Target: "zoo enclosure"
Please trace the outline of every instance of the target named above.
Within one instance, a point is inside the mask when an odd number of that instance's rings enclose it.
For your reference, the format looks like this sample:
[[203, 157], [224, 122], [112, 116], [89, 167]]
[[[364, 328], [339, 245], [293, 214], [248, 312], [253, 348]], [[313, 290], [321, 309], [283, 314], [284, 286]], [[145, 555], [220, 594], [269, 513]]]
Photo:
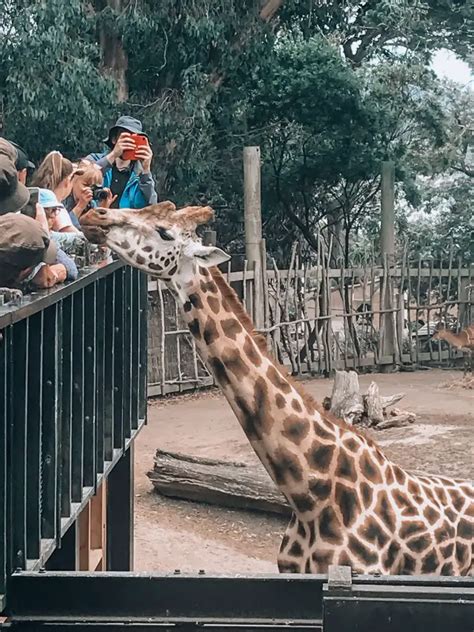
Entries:
[[[444, 342], [438, 343], [431, 339], [436, 324], [441, 322], [459, 330], [472, 322], [472, 299], [474, 295], [474, 267], [452, 257], [439, 262], [407, 259], [390, 265], [387, 257], [382, 265], [364, 262], [354, 268], [334, 268], [320, 260], [313, 267], [301, 263], [294, 247], [289, 269], [279, 270], [274, 260], [268, 260], [263, 272], [256, 263], [251, 267], [245, 262], [230, 262], [223, 271], [255, 322], [261, 310], [263, 317], [261, 332], [265, 334], [271, 352], [295, 374], [328, 375], [335, 369], [379, 370], [383, 367], [438, 365], [458, 362], [463, 355]], [[211, 385], [213, 380], [197, 353], [194, 341], [182, 319], [173, 297], [161, 283], [151, 280], [148, 285], [150, 304], [149, 355], [148, 383], [151, 396]]]

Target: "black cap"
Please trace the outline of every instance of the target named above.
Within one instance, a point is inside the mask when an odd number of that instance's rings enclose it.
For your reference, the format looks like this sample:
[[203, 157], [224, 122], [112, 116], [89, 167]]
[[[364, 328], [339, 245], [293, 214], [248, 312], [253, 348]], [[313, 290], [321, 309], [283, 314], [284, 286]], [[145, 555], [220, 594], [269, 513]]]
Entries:
[[30, 161], [24, 149], [14, 141], [9, 141], [2, 138], [0, 141], [0, 149], [3, 147], [4, 151], [0, 153], [9, 153], [5, 149], [7, 143], [14, 148], [16, 153], [15, 164], [17, 171], [20, 171], [24, 169], [34, 169], [35, 167], [34, 163]]
[[119, 129], [126, 130], [126, 131], [144, 136], [148, 138], [147, 134], [143, 133], [143, 127], [141, 121], [132, 117], [128, 116], [122, 116], [117, 119], [114, 126], [110, 128], [109, 133], [107, 138], [102, 141], [110, 147], [113, 147], [111, 139], [114, 133]]
[[32, 170], [35, 169], [35, 164], [31, 161], [29, 159], [25, 151], [21, 146], [14, 142], [10, 141], [12, 145], [16, 148], [17, 152], [17, 158], [15, 164], [17, 171], [20, 171], [24, 169], [28, 169]]

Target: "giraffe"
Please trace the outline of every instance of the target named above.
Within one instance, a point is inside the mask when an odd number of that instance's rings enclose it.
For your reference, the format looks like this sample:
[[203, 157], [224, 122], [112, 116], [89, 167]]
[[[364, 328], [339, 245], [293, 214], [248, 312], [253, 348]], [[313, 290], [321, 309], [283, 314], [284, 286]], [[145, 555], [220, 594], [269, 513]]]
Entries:
[[307, 394], [268, 353], [265, 340], [255, 332], [251, 321], [238, 298], [216, 266], [230, 258], [221, 249], [202, 245], [196, 233], [197, 226], [213, 219], [212, 208], [191, 206], [177, 210], [173, 202], [164, 202], [139, 210], [92, 209], [82, 219], [83, 230], [90, 240], [107, 245], [126, 262], [165, 282], [180, 305], [185, 319], [202, 357], [210, 369], [259, 458], [293, 510], [290, 522], [282, 540], [277, 562], [280, 573], [326, 573], [330, 564], [348, 565], [358, 573], [466, 575], [472, 573], [474, 529], [474, 487], [470, 482], [438, 476], [421, 476], [408, 472], [389, 460], [372, 440], [333, 416]]

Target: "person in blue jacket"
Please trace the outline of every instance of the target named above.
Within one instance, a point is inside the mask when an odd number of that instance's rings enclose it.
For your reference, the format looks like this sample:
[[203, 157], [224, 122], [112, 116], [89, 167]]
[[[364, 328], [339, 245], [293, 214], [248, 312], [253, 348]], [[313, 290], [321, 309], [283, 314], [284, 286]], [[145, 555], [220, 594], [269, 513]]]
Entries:
[[104, 142], [110, 149], [102, 153], [89, 154], [86, 159], [96, 163], [101, 169], [103, 173], [103, 186], [109, 188], [114, 196], [110, 208], [126, 208], [139, 209], [157, 202], [157, 197], [154, 180], [151, 171], [151, 163], [153, 154], [149, 143], [136, 147], [136, 160], [125, 160], [121, 157], [125, 151], [135, 149], [135, 144], [130, 134], [138, 134], [147, 138], [143, 130], [141, 121], [129, 116], [120, 116], [109, 132]]

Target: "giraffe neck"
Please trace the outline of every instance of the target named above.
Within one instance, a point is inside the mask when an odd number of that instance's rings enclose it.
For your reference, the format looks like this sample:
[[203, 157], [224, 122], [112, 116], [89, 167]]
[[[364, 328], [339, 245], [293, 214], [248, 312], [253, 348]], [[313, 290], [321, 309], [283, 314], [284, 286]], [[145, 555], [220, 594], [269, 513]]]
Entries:
[[[201, 355], [210, 369], [243, 428], [252, 446], [269, 473], [298, 514], [313, 510], [314, 504], [308, 505], [309, 488], [328, 490], [328, 481], [345, 448], [341, 440], [343, 429], [322, 415], [313, 401], [301, 394], [295, 384], [286, 377], [285, 372], [268, 357], [264, 344], [255, 335], [252, 324], [234, 293], [216, 268], [209, 272], [201, 268], [185, 288], [174, 288], [180, 297], [185, 318]], [[355, 468], [346, 475], [356, 477]]]

